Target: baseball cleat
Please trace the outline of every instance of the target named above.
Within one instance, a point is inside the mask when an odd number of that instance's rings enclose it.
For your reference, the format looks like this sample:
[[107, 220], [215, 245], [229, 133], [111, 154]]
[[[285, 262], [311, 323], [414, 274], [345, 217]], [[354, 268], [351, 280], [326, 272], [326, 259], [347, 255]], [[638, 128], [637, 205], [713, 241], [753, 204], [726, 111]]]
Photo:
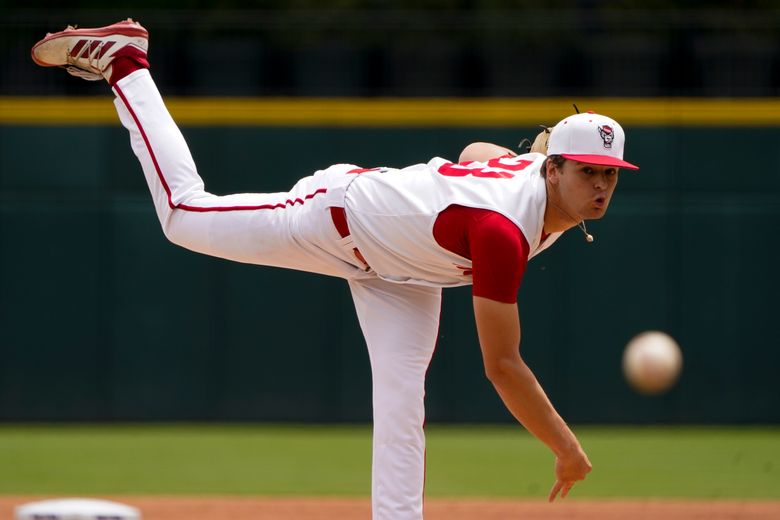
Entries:
[[55, 33], [48, 33], [46, 37], [34, 45], [31, 52], [33, 61], [40, 66], [49, 67], [63, 67], [72, 75], [90, 80], [110, 79], [112, 62], [118, 57], [127, 56], [145, 60], [148, 48], [148, 31], [131, 18], [108, 26], [97, 28], [76, 28], [70, 25], [63, 31]]

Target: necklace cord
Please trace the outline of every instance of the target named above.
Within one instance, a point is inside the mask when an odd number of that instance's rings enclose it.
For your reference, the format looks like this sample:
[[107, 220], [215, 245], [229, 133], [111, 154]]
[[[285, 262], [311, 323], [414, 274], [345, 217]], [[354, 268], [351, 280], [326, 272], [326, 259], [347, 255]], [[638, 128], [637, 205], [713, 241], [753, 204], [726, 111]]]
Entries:
[[[594, 237], [590, 234], [587, 231], [586, 225], [584, 220], [580, 220], [576, 225], [583, 233], [587, 242], [591, 243], [594, 241]], [[572, 222], [576, 220], [566, 211], [558, 205], [552, 200], [548, 198], [549, 202], [551, 202], [556, 208], [567, 216]]]

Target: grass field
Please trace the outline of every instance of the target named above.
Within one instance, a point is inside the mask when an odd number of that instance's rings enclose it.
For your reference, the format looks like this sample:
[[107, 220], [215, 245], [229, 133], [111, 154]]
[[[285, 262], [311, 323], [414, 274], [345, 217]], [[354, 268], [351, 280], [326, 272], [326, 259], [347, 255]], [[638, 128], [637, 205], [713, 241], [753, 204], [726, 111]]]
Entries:
[[[173, 494], [316, 495], [368, 496], [370, 491], [370, 429], [365, 426], [183, 425], [2, 425], [0, 431], [0, 494]], [[595, 467], [587, 481], [576, 486], [573, 495], [579, 498], [729, 498], [780, 499], [780, 428], [736, 427], [580, 427], [577, 432]], [[426, 428], [428, 441], [427, 495], [431, 497], [544, 497], [553, 481], [553, 458], [544, 446], [516, 426], [453, 426], [431, 425]]]

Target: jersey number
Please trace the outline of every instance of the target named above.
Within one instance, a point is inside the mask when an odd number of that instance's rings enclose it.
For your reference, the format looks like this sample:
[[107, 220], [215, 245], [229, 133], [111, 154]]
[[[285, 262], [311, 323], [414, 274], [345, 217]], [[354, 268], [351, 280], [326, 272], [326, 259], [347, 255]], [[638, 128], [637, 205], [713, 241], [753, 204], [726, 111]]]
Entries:
[[461, 177], [471, 175], [475, 177], [490, 178], [514, 178], [513, 172], [520, 171], [532, 164], [532, 161], [525, 160], [521, 160], [507, 164], [501, 162], [501, 158], [492, 158], [487, 163], [488, 168], [500, 169], [505, 171], [499, 171], [483, 168], [469, 167], [469, 163], [461, 164], [446, 163], [441, 166], [438, 171], [441, 174], [446, 176]]

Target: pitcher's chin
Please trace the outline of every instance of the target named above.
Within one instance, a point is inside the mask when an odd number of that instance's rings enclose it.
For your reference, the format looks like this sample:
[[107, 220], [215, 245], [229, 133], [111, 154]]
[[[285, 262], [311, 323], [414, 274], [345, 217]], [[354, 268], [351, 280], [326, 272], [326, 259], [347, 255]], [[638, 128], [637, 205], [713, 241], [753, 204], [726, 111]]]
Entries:
[[589, 213], [585, 218], [588, 220], [598, 220], [604, 217], [607, 211], [607, 206], [606, 206], [592, 208]]

